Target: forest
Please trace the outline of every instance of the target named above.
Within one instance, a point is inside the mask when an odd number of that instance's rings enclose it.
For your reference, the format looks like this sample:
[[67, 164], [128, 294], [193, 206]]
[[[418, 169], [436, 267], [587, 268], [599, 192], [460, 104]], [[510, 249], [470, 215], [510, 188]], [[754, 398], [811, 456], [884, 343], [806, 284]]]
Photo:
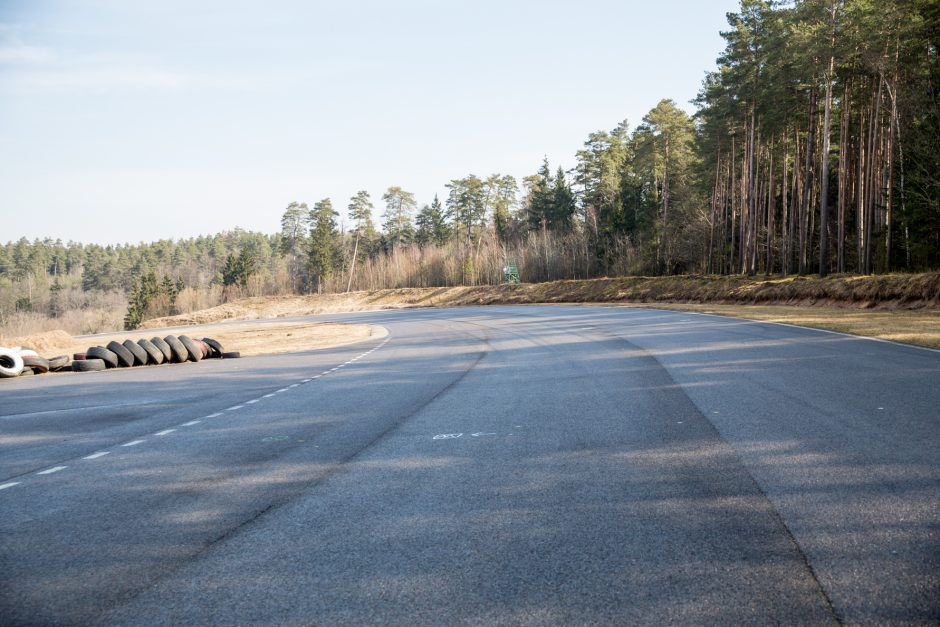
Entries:
[[446, 193], [419, 207], [414, 192], [393, 185], [375, 200], [364, 190], [335, 206], [330, 198], [283, 207], [280, 233], [265, 234], [236, 230], [196, 238], [107, 246], [25, 238], [0, 245], [0, 329], [13, 336], [17, 331], [62, 328], [77, 334], [124, 326], [130, 329], [149, 317], [193, 311], [238, 297], [406, 287], [495, 284], [504, 281], [504, 267], [511, 262], [525, 282], [627, 275], [724, 274], [764, 275], [911, 272], [940, 269], [940, 4], [934, 0], [805, 0], [794, 2], [743, 0], [722, 35], [727, 45], [700, 89], [692, 116], [668, 98], [661, 101], [632, 127], [626, 119], [588, 135], [569, 170], [545, 160], [520, 181], [508, 174], [468, 175], [445, 182]]

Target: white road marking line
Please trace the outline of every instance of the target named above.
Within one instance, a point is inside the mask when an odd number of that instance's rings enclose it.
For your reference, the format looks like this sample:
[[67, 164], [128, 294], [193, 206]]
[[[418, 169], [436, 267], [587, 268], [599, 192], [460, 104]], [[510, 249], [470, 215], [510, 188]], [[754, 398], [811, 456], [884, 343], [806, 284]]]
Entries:
[[275, 393], [270, 393], [265, 395], [261, 398], [270, 398], [275, 396]]
[[126, 447], [135, 446], [141, 443], [145, 442], [146, 441], [142, 439], [140, 440], [135, 440], [121, 445], [122, 447]]
[[82, 458], [86, 460], [91, 460], [99, 458], [109, 454], [109, 451], [102, 451], [87, 456]]
[[246, 402], [245, 405], [255, 404], [255, 403], [259, 402], [260, 399], [253, 399]]
[[300, 382], [305, 384], [313, 380], [310, 378], [307, 379], [303, 380]]
[[20, 482], [7, 482], [9, 483], [0, 484], [0, 490], [2, 490], [7, 489], [20, 484]]
[[244, 405], [237, 405], [226, 409], [225, 411], [234, 411], [240, 409], [244, 407]]
[[317, 379], [321, 377], [323, 375], [318, 374], [311, 378], [313, 379]]
[[67, 468], [67, 466], [57, 466], [52, 468], [51, 468], [35, 473], [38, 475], [46, 475], [58, 472], [63, 470]]
[[193, 420], [179, 425], [184, 427], [191, 426], [195, 425], [201, 422], [201, 420]]
[[221, 412], [217, 412], [206, 416], [203, 418], [207, 419], [214, 418], [222, 415]]
[[163, 436], [176, 431], [176, 429], [174, 428], [169, 428], [171, 429], [166, 429], [155, 433], [154, 435], [157, 436]]
[[278, 390], [274, 393], [282, 393], [288, 391], [288, 388], [282, 388]]
[[292, 389], [297, 387], [300, 385], [296, 383], [289, 386], [288, 385], [288, 389]]

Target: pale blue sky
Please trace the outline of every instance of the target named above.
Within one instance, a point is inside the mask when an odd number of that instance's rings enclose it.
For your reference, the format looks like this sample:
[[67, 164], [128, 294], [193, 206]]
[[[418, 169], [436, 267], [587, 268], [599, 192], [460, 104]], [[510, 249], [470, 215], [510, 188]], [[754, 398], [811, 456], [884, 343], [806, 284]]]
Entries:
[[370, 192], [379, 214], [382, 194], [389, 185], [400, 185], [427, 203], [452, 178], [498, 172], [520, 178], [535, 171], [546, 154], [554, 166], [574, 167], [574, 155], [591, 131], [612, 128], [625, 117], [633, 128], [661, 98], [671, 98], [687, 109], [724, 44], [718, 32], [726, 27], [725, 12], [737, 10], [737, 0], [509, 2], [449, 0], [245, 2], [236, 1], [0, 0], [0, 241], [48, 236], [87, 242], [112, 243], [185, 237], [239, 227], [275, 233], [285, 206], [294, 199], [311, 203], [328, 196], [344, 215], [349, 198], [360, 188]]

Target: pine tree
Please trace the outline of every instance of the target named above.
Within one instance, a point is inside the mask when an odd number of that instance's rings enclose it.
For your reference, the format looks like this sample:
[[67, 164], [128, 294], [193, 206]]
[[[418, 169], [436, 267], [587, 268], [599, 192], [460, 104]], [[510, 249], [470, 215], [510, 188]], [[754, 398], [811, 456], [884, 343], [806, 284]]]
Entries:
[[335, 241], [335, 216], [339, 215], [333, 210], [329, 197], [315, 203], [310, 215], [312, 224], [308, 256], [308, 266], [311, 280], [315, 282], [317, 293], [322, 293], [326, 282], [332, 274], [334, 267]]
[[414, 195], [397, 186], [388, 188], [382, 199], [386, 202], [386, 209], [383, 215], [385, 222], [383, 226], [392, 247], [408, 243], [412, 239], [414, 231], [411, 221], [411, 217], [417, 206]]
[[355, 242], [350, 267], [346, 291], [350, 291], [356, 263], [359, 254], [360, 242], [364, 237], [368, 243], [374, 236], [374, 228], [372, 218], [373, 205], [367, 191], [361, 190], [352, 198], [348, 207], [349, 212], [348, 216], [355, 226]]
[[416, 220], [417, 229], [414, 241], [422, 245], [432, 244], [438, 246], [443, 246], [447, 241], [450, 235], [448, 226], [446, 222], [443, 208], [436, 194], [430, 205], [424, 205], [417, 215]]

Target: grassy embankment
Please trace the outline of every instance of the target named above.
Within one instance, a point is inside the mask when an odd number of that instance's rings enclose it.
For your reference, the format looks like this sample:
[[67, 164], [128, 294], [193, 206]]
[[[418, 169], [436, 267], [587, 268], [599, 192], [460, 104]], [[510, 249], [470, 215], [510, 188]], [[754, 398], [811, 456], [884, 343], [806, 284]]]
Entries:
[[353, 293], [244, 299], [195, 313], [152, 320], [145, 323], [145, 328], [327, 313], [413, 307], [439, 307], [506, 304], [561, 303], [594, 303], [681, 309], [827, 329], [932, 347], [940, 349], [940, 273], [869, 276], [797, 277], [765, 279], [701, 276], [661, 277], [628, 277], [533, 284], [440, 288], [405, 288]]

